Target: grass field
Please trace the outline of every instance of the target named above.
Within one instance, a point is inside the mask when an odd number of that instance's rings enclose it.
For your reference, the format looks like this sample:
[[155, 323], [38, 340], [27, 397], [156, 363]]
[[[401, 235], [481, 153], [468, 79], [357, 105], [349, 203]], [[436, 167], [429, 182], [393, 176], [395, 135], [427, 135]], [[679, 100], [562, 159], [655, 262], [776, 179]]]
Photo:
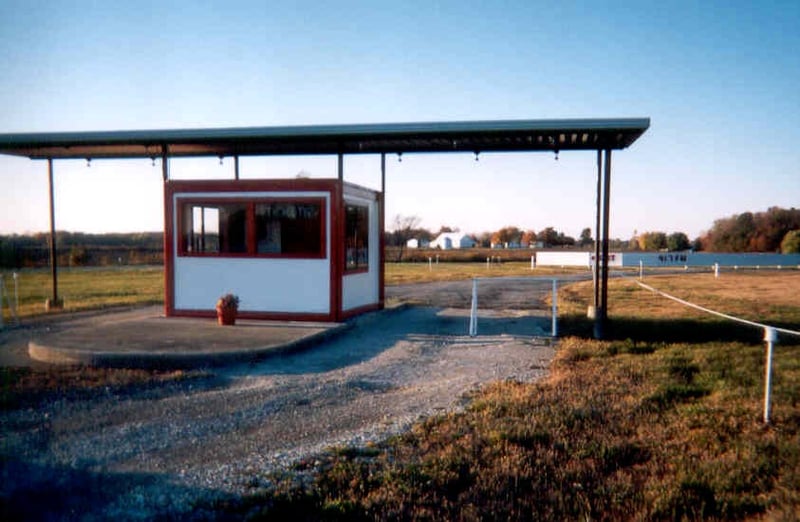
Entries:
[[[164, 283], [163, 268], [158, 266], [104, 268], [66, 268], [58, 270], [59, 296], [64, 299], [65, 312], [123, 306], [133, 306], [163, 303]], [[450, 262], [435, 264], [430, 268], [427, 263], [386, 263], [386, 285], [435, 281], [467, 279], [474, 277], [492, 277], [528, 275], [550, 275], [556, 273], [564, 273], [564, 269], [541, 268], [531, 271], [529, 262], [492, 263], [489, 267], [484, 263], [467, 263]], [[24, 318], [45, 313], [44, 302], [51, 294], [51, 280], [49, 270], [32, 270], [18, 271], [19, 303], [18, 316]], [[13, 299], [14, 290], [12, 272], [5, 270], [2, 274], [9, 297]], [[6, 321], [11, 320], [11, 313], [6, 304], [2, 312]], [[574, 270], [585, 272], [585, 268]]]
[[[60, 269], [58, 273], [59, 296], [64, 302], [64, 311], [68, 312], [117, 306], [130, 306], [163, 303], [164, 279], [162, 267], [131, 267], [93, 268], [72, 268]], [[29, 317], [45, 313], [44, 303], [47, 298], [51, 297], [51, 278], [49, 270], [22, 270], [18, 272], [19, 317]], [[2, 275], [8, 295], [13, 300], [14, 284], [11, 271], [3, 271]], [[5, 320], [9, 320], [11, 315], [6, 302], [3, 311]]]
[[[800, 508], [800, 338], [781, 336], [775, 350], [771, 425], [761, 423], [764, 371], [763, 332], [704, 315], [641, 289], [630, 279], [611, 279], [609, 341], [589, 340], [592, 324], [584, 316], [591, 297], [591, 282], [570, 284], [560, 289], [561, 340], [549, 376], [539, 383], [497, 382], [474, 394], [465, 410], [418, 423], [407, 434], [367, 448], [339, 448], [314, 463], [299, 463], [298, 468], [312, 473], [308, 482], [272, 475], [276, 491], [213, 507], [231, 518], [318, 520], [468, 520], [489, 519], [544, 520], [798, 520]], [[800, 329], [800, 271], [726, 273], [717, 280], [710, 274], [648, 276], [646, 282], [662, 290], [719, 311], [796, 330]], [[66, 301], [104, 306], [161, 300], [161, 269], [75, 272], [62, 274]], [[100, 372], [70, 369], [41, 374], [27, 370], [2, 373], [3, 407], [18, 407], [22, 398], [54, 388], [60, 393], [116, 383], [181, 379], [194, 376]], [[460, 267], [456, 263], [427, 270], [427, 266], [387, 266], [387, 280], [396, 283], [487, 275], [483, 264]], [[24, 306], [40, 307], [48, 291], [46, 272], [40, 290], [26, 294]], [[496, 266], [495, 276], [531, 273], [525, 263]]]
[[[277, 476], [277, 491], [223, 509], [257, 519], [334, 520], [737, 520], [797, 520], [800, 507], [800, 338], [782, 337], [775, 354], [772, 424], [761, 423], [764, 355], [761, 333], [702, 316], [638, 288], [631, 280], [615, 279], [610, 290], [612, 341], [597, 341], [575, 336], [562, 339], [548, 379], [538, 383], [498, 382], [475, 394], [465, 411], [427, 420], [403, 435], [376, 446], [361, 449], [341, 448], [312, 468], [314, 480], [305, 485]], [[649, 284], [733, 314], [800, 329], [800, 272], [728, 275], [716, 281], [708, 274], [650, 277]], [[571, 332], [589, 332], [592, 326], [583, 316], [591, 296], [590, 282], [566, 286], [561, 300]]]

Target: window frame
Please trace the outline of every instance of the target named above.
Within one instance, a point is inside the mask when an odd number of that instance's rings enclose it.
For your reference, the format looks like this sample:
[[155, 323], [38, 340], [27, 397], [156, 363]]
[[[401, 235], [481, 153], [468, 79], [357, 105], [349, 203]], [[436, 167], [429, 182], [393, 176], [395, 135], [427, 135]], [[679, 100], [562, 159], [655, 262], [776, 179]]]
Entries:
[[[193, 258], [245, 258], [268, 259], [327, 259], [327, 225], [328, 221], [327, 212], [328, 204], [326, 198], [321, 196], [291, 196], [287, 197], [275, 196], [253, 197], [196, 197], [189, 195], [175, 197], [177, 229], [176, 240], [177, 244], [176, 257]], [[275, 204], [315, 204], [319, 206], [319, 248], [317, 252], [295, 253], [264, 252], [260, 254], [257, 249], [256, 205]], [[191, 251], [187, 249], [186, 236], [192, 230], [186, 230], [185, 212], [188, 208], [190, 213], [194, 207], [212, 207], [216, 205], [244, 205], [246, 213], [245, 224], [245, 236], [246, 252], [203, 252]]]

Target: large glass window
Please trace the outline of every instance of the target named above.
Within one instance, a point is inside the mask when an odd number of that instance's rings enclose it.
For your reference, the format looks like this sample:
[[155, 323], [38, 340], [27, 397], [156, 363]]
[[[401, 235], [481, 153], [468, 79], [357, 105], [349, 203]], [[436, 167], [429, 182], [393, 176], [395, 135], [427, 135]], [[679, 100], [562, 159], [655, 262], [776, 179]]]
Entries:
[[345, 271], [359, 271], [368, 269], [369, 254], [368, 243], [369, 219], [369, 209], [365, 206], [346, 204], [345, 227]]
[[188, 253], [209, 254], [247, 253], [247, 209], [245, 204], [188, 204], [184, 206], [184, 251]]
[[255, 204], [256, 240], [256, 252], [260, 254], [276, 254], [319, 255], [322, 251], [322, 231], [321, 204], [314, 202], [303, 203], [297, 202], [271, 202]]
[[324, 211], [325, 203], [323, 199], [313, 198], [306, 200], [266, 200], [223, 202], [183, 202], [179, 205], [181, 225], [179, 255], [210, 255], [314, 257], [319, 258], [325, 257]]

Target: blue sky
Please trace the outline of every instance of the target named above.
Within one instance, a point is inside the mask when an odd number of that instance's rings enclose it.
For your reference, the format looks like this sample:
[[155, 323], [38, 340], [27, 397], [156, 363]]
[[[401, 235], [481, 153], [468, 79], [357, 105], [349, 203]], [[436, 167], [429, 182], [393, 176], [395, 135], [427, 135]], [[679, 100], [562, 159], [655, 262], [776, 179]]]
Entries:
[[[274, 2], [200, 1], [182, 2], [28, 1], [4, 0], [0, 7], [0, 132], [26, 132], [465, 120], [618, 117], [651, 117], [651, 128], [637, 143], [613, 156], [611, 235], [626, 238], [637, 231], [683, 231], [693, 238], [722, 216], [774, 206], [800, 207], [800, 2], [561, 2]], [[551, 154], [482, 154], [477, 163], [471, 155], [409, 155], [388, 161], [387, 222], [396, 214], [417, 215], [428, 228], [450, 225], [472, 233], [511, 225], [538, 230], [550, 225], [575, 236], [594, 223], [595, 153], [562, 153], [556, 162]], [[160, 171], [147, 161], [95, 161], [56, 161], [57, 228], [95, 232], [160, 230], [163, 224]], [[46, 163], [0, 156], [0, 233], [46, 230], [48, 226]], [[315, 177], [335, 176], [335, 158], [244, 158], [242, 177], [294, 177], [301, 169]], [[232, 177], [232, 161], [176, 159], [171, 166], [176, 178]], [[379, 185], [378, 157], [347, 157], [345, 178], [371, 186]]]

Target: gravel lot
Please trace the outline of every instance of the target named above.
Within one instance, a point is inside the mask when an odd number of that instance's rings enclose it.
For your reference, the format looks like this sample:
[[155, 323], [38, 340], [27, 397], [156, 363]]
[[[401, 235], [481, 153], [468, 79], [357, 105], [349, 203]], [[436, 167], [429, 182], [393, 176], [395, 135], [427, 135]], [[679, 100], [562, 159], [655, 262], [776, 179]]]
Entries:
[[[190, 513], [198, 499], [231, 498], [269, 486], [265, 474], [317, 454], [332, 445], [363, 444], [401, 431], [420, 418], [463, 406], [464, 394], [496, 379], [535, 380], [544, 374], [554, 352], [547, 341], [533, 337], [549, 331], [549, 318], [532, 315], [530, 309], [483, 312], [478, 337], [467, 337], [468, 315], [465, 309], [413, 307], [364, 316], [346, 334], [304, 352], [269, 359], [258, 364], [217, 369], [210, 378], [117, 394], [110, 392], [90, 399], [58, 400], [35, 408], [1, 412], [2, 496], [8, 515], [28, 518], [141, 519]], [[453, 292], [428, 286], [429, 304], [451, 304]], [[387, 288], [387, 295], [405, 299], [423, 285]]]

